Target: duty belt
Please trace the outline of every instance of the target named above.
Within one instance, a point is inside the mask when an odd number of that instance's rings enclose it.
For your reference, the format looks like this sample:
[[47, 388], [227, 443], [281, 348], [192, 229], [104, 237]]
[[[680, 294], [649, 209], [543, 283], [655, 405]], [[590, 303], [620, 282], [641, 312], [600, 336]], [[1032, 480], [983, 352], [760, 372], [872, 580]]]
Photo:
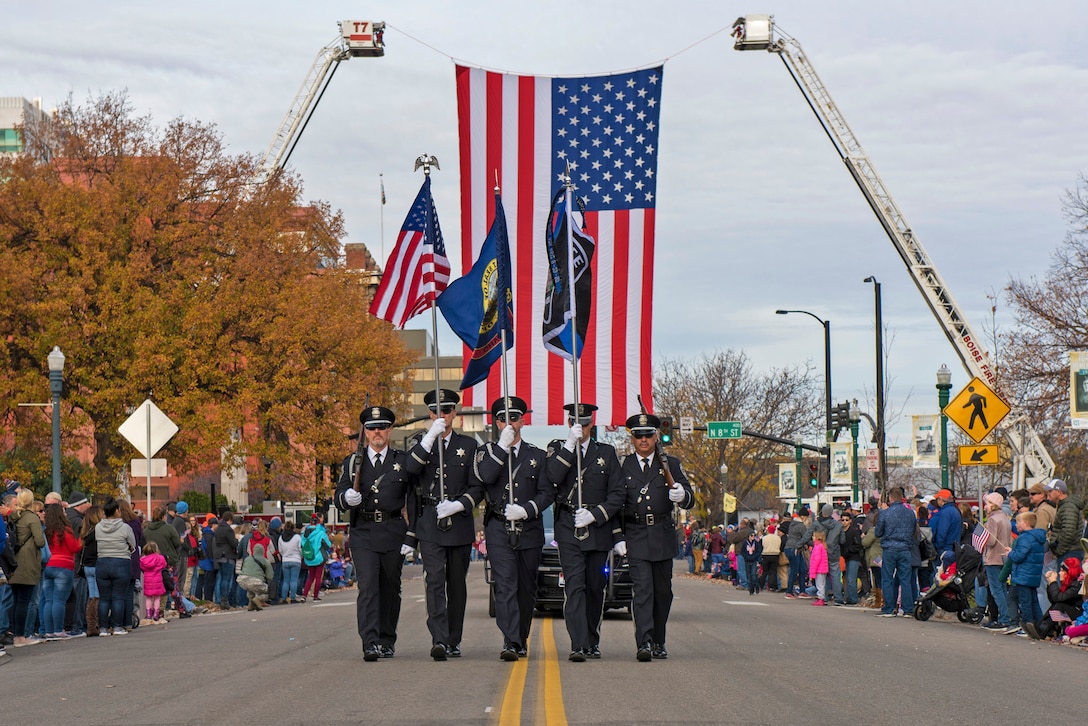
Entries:
[[423, 507], [430, 506], [436, 506], [440, 500], [436, 498], [432, 497], [421, 497], [421, 503]]
[[505, 522], [506, 521], [505, 510], [506, 504], [495, 504], [487, 507], [487, 512], [490, 516]]
[[[557, 508], [560, 513], [568, 512], [572, 514], [577, 510], [576, 506], [561, 505], [557, 504]], [[581, 507], [587, 510], [590, 510], [597, 506], [596, 504], [584, 503]]]
[[672, 519], [669, 513], [658, 514], [648, 513], [640, 517], [640, 516], [629, 514], [625, 514], [624, 518], [627, 523], [631, 523], [642, 524], [648, 526], [653, 526], [659, 523], [663, 523]]
[[385, 511], [383, 510], [363, 510], [358, 512], [359, 518], [363, 521], [372, 521], [378, 523], [401, 517], [401, 510], [395, 510]]

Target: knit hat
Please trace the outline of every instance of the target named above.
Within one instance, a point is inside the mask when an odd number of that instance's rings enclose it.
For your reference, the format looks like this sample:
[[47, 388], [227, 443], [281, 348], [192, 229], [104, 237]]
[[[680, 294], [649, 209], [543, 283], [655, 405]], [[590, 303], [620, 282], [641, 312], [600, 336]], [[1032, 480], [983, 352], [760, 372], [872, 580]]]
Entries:
[[270, 529], [275, 530], [279, 530], [282, 526], [282, 520], [278, 517], [274, 517], [270, 522]]
[[70, 507], [73, 507], [88, 503], [86, 496], [81, 491], [72, 491], [69, 496], [68, 503]]
[[176, 506], [176, 513], [180, 515], [188, 513], [189, 509], [187, 502], [179, 501]]
[[767, 534], [771, 534], [775, 533], [776, 529], [775, 525], [773, 524], [769, 524], [767, 528]]
[[831, 504], [824, 504], [821, 509], [820, 513], [822, 517], [830, 517], [833, 512], [833, 508]]
[[985, 495], [983, 498], [985, 504], [999, 507], [1003, 504], [1004, 500], [1002, 496], [996, 492], [992, 492]]

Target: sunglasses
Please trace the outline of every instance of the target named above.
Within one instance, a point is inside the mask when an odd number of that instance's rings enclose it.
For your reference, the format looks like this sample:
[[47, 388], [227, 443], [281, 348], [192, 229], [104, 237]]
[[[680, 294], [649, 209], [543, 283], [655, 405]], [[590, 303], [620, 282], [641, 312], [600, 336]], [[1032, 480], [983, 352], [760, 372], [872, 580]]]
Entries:
[[[449, 414], [454, 412], [456, 408], [456, 404], [445, 404], [441, 406], [441, 412], [444, 414]], [[437, 412], [436, 406], [432, 405], [428, 407], [431, 412]]]
[[387, 430], [391, 428], [391, 424], [385, 423], [377, 423], [373, 424], [366, 424], [365, 427], [366, 430], [375, 431], [382, 431]]
[[632, 437], [636, 439], [652, 438], [656, 432], [633, 432]]
[[[522, 415], [518, 413], [509, 413], [509, 422], [512, 423], [517, 422], [521, 419]], [[497, 422], [504, 423], [507, 421], [507, 417], [505, 413], [499, 413], [495, 415], [495, 419]]]

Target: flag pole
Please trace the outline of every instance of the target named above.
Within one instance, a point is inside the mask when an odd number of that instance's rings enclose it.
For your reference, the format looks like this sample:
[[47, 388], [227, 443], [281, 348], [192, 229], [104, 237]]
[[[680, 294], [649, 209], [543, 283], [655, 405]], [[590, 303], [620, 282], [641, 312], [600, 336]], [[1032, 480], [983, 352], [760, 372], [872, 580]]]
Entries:
[[[512, 425], [509, 418], [509, 388], [507, 360], [507, 335], [506, 326], [502, 325], [500, 330], [501, 360], [501, 382], [506, 424], [508, 426]], [[513, 483], [514, 469], [513, 456], [507, 456], [507, 503], [513, 503]], [[507, 521], [506, 525], [509, 537], [513, 537], [518, 531], [518, 523]], [[496, 168], [495, 173], [495, 183], [494, 192], [497, 197], [501, 193]], [[506, 305], [506, 299], [499, 299], [499, 305]], [[505, 297], [505, 290], [499, 290], [500, 298]]]
[[380, 172], [380, 191], [381, 195], [380, 214], [380, 235], [381, 255], [381, 259], [385, 260], [384, 249], [384, 214], [385, 198], [383, 174]]
[[[579, 388], [579, 352], [577, 348], [577, 327], [576, 284], [573, 247], [573, 227], [572, 190], [573, 186], [568, 162], [564, 180], [566, 213], [568, 217], [566, 226], [567, 234], [567, 253], [569, 305], [572, 317], [571, 339], [572, 385], [574, 404], [573, 415], [577, 424], [581, 412]], [[576, 460], [576, 480], [578, 509], [583, 508], [582, 475], [582, 444], [580, 439], [575, 446]], [[576, 539], [584, 540], [589, 537], [588, 527], [575, 528]]]

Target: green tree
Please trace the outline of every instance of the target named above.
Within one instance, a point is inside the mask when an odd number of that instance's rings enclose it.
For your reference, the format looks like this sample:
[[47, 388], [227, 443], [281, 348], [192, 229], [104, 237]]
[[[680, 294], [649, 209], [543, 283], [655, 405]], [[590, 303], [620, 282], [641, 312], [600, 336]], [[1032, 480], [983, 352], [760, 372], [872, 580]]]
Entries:
[[116, 428], [148, 396], [181, 427], [164, 452], [174, 469], [183, 473], [212, 465], [247, 468], [252, 482], [270, 494], [313, 490], [315, 461], [339, 460], [365, 394], [400, 405], [407, 394], [400, 374], [410, 358], [388, 325], [367, 316], [367, 291], [357, 276], [339, 263], [343, 220], [324, 203], [303, 203], [301, 180], [283, 173], [261, 184], [253, 157], [229, 155], [214, 126], [180, 117], [157, 129], [150, 118], [136, 116], [124, 94], [106, 94], [81, 106], [65, 103], [52, 123], [26, 127], [28, 153], [0, 161], [0, 293], [11, 303], [0, 310], [0, 413], [19, 441], [40, 442], [48, 423], [15, 407], [15, 402], [47, 399], [46, 353], [58, 344], [67, 356], [62, 418], [66, 451], [90, 444], [98, 486], [114, 488], [117, 470], [134, 454]]

